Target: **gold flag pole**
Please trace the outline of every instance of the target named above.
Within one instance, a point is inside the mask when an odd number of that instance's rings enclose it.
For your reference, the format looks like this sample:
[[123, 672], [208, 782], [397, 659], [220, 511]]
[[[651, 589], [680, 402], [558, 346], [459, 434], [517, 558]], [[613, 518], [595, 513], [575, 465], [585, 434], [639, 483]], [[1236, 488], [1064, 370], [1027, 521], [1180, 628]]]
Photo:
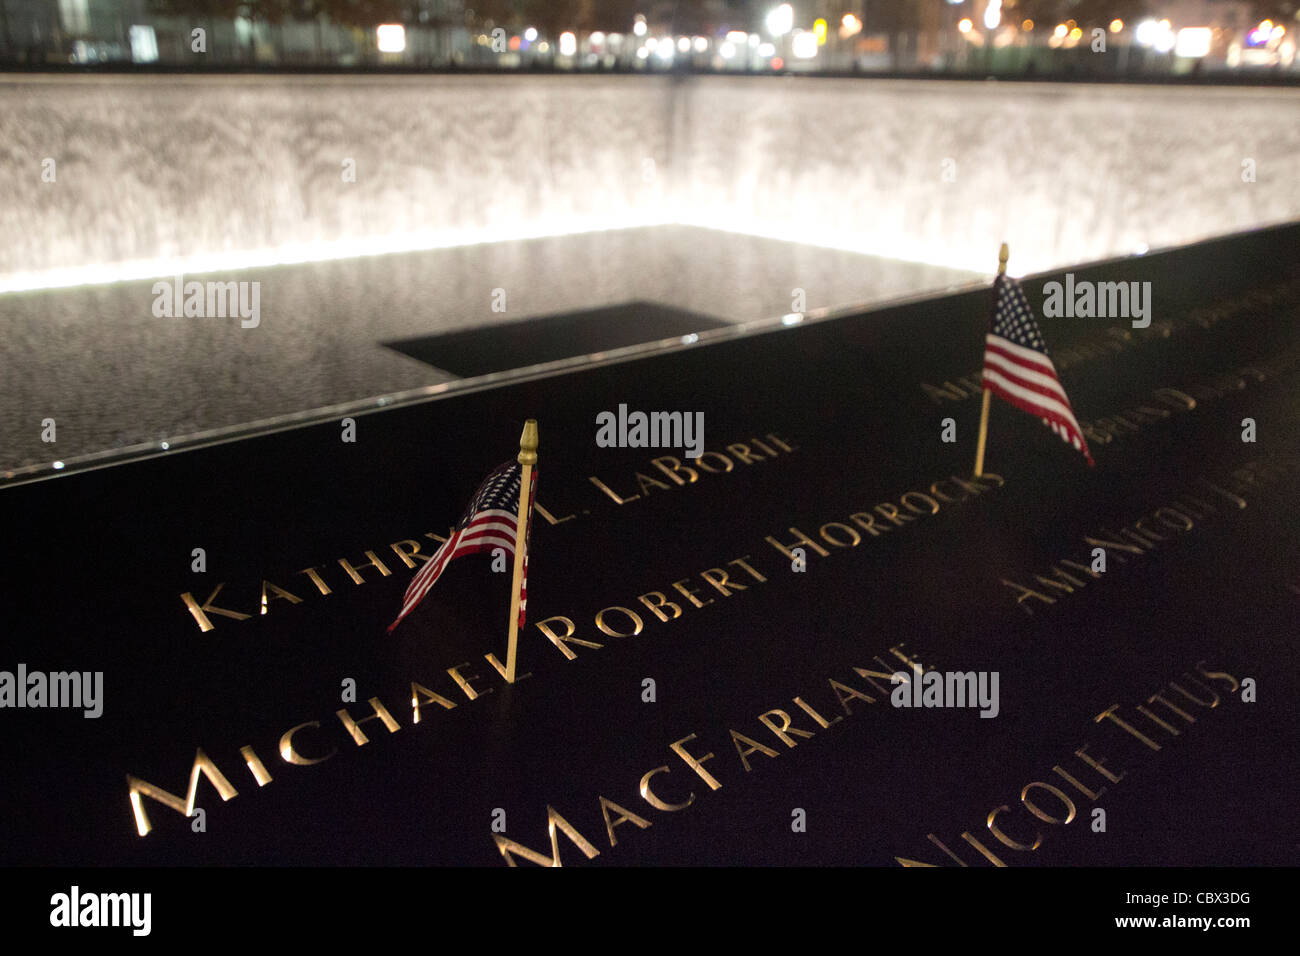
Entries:
[[[990, 406], [991, 394], [990, 390], [984, 389], [982, 393], [982, 403], [981, 414], [974, 468], [974, 477], [981, 477], [983, 468]], [[1005, 275], [1009, 254], [1009, 248], [1006, 243], [1002, 243], [999, 254], [998, 276]]]
[[516, 673], [518, 626], [521, 582], [526, 553], [532, 471], [538, 460], [539, 433], [536, 420], [530, 419], [525, 422], [520, 441], [520, 451], [517, 459], [521, 467], [520, 498], [517, 515], [516, 534], [506, 669], [506, 681], [514, 684]]

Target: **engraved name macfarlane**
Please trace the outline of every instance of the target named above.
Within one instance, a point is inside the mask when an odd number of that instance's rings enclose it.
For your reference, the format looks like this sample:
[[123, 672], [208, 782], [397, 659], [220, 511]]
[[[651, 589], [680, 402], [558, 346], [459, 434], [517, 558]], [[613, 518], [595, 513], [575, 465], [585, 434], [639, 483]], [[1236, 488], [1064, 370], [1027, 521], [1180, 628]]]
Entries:
[[[736, 759], [747, 774], [754, 770], [750, 758], [757, 754], [771, 761], [844, 720], [889, 699], [896, 665], [878, 654], [873, 656], [881, 669], [858, 666], [850, 668], [860, 682], [842, 673], [843, 681], [828, 677], [829, 694], [823, 689], [811, 704], [803, 695], [791, 697], [792, 709], [784, 705], [769, 709], [755, 718], [760, 727], [745, 727], [749, 734], [729, 727], [726, 732], [736, 752]], [[633, 804], [639, 799], [653, 810], [673, 814], [694, 805], [698, 794], [686, 784], [655, 779], [660, 775], [682, 774], [682, 765], [697, 776], [711, 792], [724, 788], [716, 773], [726, 776], [726, 771], [709, 762], [719, 758], [708, 745], [698, 742], [698, 734], [692, 733], [667, 745], [676, 759], [646, 771], [640, 778]], [[547, 856], [499, 833], [491, 836], [507, 865], [517, 866], [516, 858], [542, 866], [562, 866], [558, 836], [562, 834], [590, 861], [601, 851], [550, 804], [546, 808], [551, 853]], [[597, 804], [611, 849], [619, 844], [614, 828], [629, 822], [642, 831], [652, 825], [652, 821], [598, 794]], [[910, 668], [933, 669], [899, 643], [882, 652]], [[802, 712], [797, 718], [802, 726], [795, 726], [794, 708]], [[836, 713], [831, 697], [843, 713]]]

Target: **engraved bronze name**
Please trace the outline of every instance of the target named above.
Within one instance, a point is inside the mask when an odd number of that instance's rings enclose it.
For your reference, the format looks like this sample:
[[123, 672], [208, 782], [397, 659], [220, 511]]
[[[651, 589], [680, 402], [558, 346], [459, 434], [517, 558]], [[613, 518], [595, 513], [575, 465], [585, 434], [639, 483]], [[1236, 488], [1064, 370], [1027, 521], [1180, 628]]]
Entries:
[[1105, 417], [1080, 422], [1080, 428], [1093, 449], [1141, 431], [1148, 425], [1163, 422], [1175, 413], [1182, 413], [1198, 409], [1200, 403], [1208, 403], [1276, 377], [1300, 364], [1300, 348], [1293, 348], [1282, 353], [1262, 358], [1249, 365], [1237, 367], [1180, 384], [1179, 388], [1165, 387], [1153, 389], [1148, 402]]
[[[1119, 704], [1113, 704], [1094, 716], [1090, 722], [1121, 730], [1126, 736], [1118, 738], [1140, 753], [1148, 755], [1163, 748], [1152, 736], [1180, 737], [1184, 728], [1197, 722], [1191, 710], [1208, 711], [1220, 706], [1220, 694], [1186, 672], [1176, 681], [1171, 680], [1134, 709], [1160, 730], [1144, 725], [1140, 728], [1119, 715]], [[1071, 764], [1068, 770], [1058, 763], [1051, 769], [1057, 780], [1095, 804], [1107, 790], [1107, 784], [1118, 784], [1127, 772], [1116, 773], [1106, 765], [1107, 758], [1088, 753], [1093, 744], [1085, 742], [1071, 754], [1088, 769]], [[1021, 789], [1017, 806], [1038, 821], [1054, 826], [1067, 826], [1079, 816], [1075, 797], [1060, 787], [1042, 780], [1033, 780]], [[1015, 836], [1007, 832], [1013, 824], [998, 818], [1004, 814], [1010, 817], [1015, 813], [1009, 803], [991, 809], [986, 818], [987, 829], [1000, 844], [1013, 851], [1025, 853], [1037, 851], [1044, 841], [1042, 830], [1029, 820], [1015, 823]], [[1224, 672], [1206, 670], [1205, 660], [1194, 668], [1204, 679], [1222, 682], [1228, 695], [1234, 694], [1241, 685], [1235, 677]], [[995, 867], [1006, 867], [1006, 863], [969, 831], [964, 831], [960, 838]], [[970, 865], [932, 833], [925, 838], [962, 868]], [[931, 867], [940, 865], [897, 856], [896, 861], [904, 867]], [[1144, 704], [1158, 704], [1167, 709], [1158, 715]], [[1195, 685], [1200, 693], [1194, 693], [1183, 684]]]
[[773, 433], [768, 433], [764, 439], [751, 438], [744, 442], [734, 442], [726, 446], [726, 454], [715, 450], [704, 450], [698, 458], [691, 459], [688, 466], [675, 456], [661, 456], [651, 460], [651, 465], [667, 482], [638, 471], [633, 474], [638, 492], [632, 493], [622, 484], [618, 492], [598, 476], [589, 476], [589, 482], [616, 504], [621, 506], [648, 496], [655, 491], [667, 491], [700, 481], [702, 475], [729, 473], [739, 467], [747, 467], [795, 451], [798, 446], [792, 446]]
[[[367, 699], [371, 714], [357, 718], [345, 707], [335, 711], [332, 737], [319, 720], [306, 721], [289, 728], [280, 735], [276, 749], [283, 764], [301, 767], [312, 766], [329, 760], [338, 755], [343, 733], [358, 748], [371, 742], [365, 725], [377, 722], [390, 734], [398, 733], [404, 726], [378, 696]], [[188, 817], [193, 814], [200, 778], [206, 778], [224, 802], [238, 797], [239, 791], [211, 757], [200, 747], [196, 751], [185, 796], [181, 797], [133, 775], [127, 775], [128, 795], [138, 834], [143, 837], [153, 828], [144, 803], [146, 798]], [[410, 727], [421, 723], [424, 709], [434, 705], [442, 710], [450, 710], [491, 694], [494, 690], [468, 661], [445, 670], [445, 695], [418, 681], [410, 682]], [[237, 749], [258, 788], [267, 786], [276, 778], [252, 745], [244, 745]], [[483, 657], [505, 684], [506, 669], [492, 653]], [[516, 681], [531, 675], [523, 674]], [[370, 734], [378, 728], [369, 727]]]
[[[841, 713], [827, 703], [810, 704], [802, 694], [791, 698], [792, 707], [783, 703], [756, 716], [755, 722], [763, 728], [747, 727], [748, 734], [728, 726], [726, 733], [746, 774], [754, 771], [750, 759], [755, 753], [772, 760], [855, 714], [854, 706], [861, 708], [885, 701], [885, 710], [890, 712], [891, 681], [901, 661], [907, 669], [934, 670], [899, 643], [884, 652], [891, 660], [878, 654], [873, 656], [880, 668], [855, 666], [850, 669], [863, 682], [856, 685], [828, 677], [829, 695], [822, 693], [827, 701], [832, 695]], [[508, 866], [517, 866], [516, 858], [542, 866], [562, 866], [558, 835], [562, 834], [589, 860], [600, 854], [600, 850], [550, 804], [546, 810], [551, 855], [546, 855], [498, 833], [491, 834], [495, 845]], [[669, 782], [655, 777], [671, 774], [675, 764], [662, 764], [650, 769], [639, 778], [634, 799], [661, 813], [676, 813], [694, 804], [698, 795], [692, 789], [683, 796], [681, 784], [668, 796]], [[705, 764], [718, 758], [692, 733], [669, 744], [667, 749], [711, 791], [721, 790], [724, 785]], [[616, 827], [629, 822], [642, 831], [652, 825], [652, 821], [598, 793], [596, 800], [610, 848], [618, 846]], [[802, 726], [795, 726], [794, 709], [802, 712], [798, 718]], [[911, 681], [904, 672], [903, 683]]]
[[[1182, 320], [1153, 322], [1138, 335], [1121, 326], [1105, 329], [1072, 346], [1053, 351], [1053, 360], [1058, 373], [1084, 362], [1117, 354], [1149, 342], [1163, 340], [1189, 329], [1209, 329], [1226, 320], [1239, 318], [1261, 310], [1294, 302], [1300, 294], [1300, 281], [1279, 282], [1269, 288], [1253, 290], [1206, 307], [1193, 310]], [[938, 386], [923, 381], [919, 386], [935, 405], [964, 401], [979, 395], [982, 390], [982, 368], [971, 373], [943, 382]]]
[[[667, 624], [686, 613], [732, 597], [768, 580], [745, 554], [671, 582], [668, 587], [640, 592], [634, 602], [604, 606], [592, 616], [596, 630], [606, 637], [623, 638], [640, 635], [648, 622]], [[929, 483], [927, 492], [909, 490], [895, 499], [848, 515], [848, 522], [827, 522], [818, 529], [819, 539], [835, 548], [854, 548], [867, 537], [876, 537], [908, 526], [911, 520], [956, 505], [1002, 486], [1005, 479], [987, 472], [977, 481], [954, 476]], [[143, 801], [147, 798], [188, 817], [193, 812], [200, 777], [208, 779], [224, 802], [238, 796], [238, 790], [202, 748], [198, 748], [190, 772], [188, 788], [183, 798], [135, 776], [128, 775], [128, 796], [139, 835], [150, 833], [151, 825]], [[444, 672], [456, 688], [443, 695], [414, 680], [411, 684], [411, 726], [421, 723], [421, 708], [432, 704], [452, 710], [459, 695], [472, 702], [493, 691], [478, 673], [468, 673], [471, 664], [463, 663]], [[295, 766], [310, 766], [329, 760], [339, 752], [336, 746], [321, 746], [322, 721], [307, 721], [290, 728], [279, 738], [278, 753], [284, 763]], [[577, 624], [571, 615], [554, 615], [532, 623], [567, 660], [576, 660], [575, 646], [599, 651], [605, 644], [577, 636]], [[372, 713], [357, 720], [345, 707], [334, 715], [355, 745], [364, 747], [370, 740], [361, 725], [377, 721], [392, 735], [404, 726], [377, 696], [368, 699]], [[273, 775], [252, 744], [237, 748], [258, 787], [272, 783]], [[362, 583], [360, 568], [371, 566], [385, 576], [390, 573], [373, 552], [366, 552], [367, 561], [355, 564], [339, 559], [356, 584]], [[416, 541], [392, 544], [393, 552], [410, 560], [418, 549]], [[811, 547], [824, 556], [831, 553], [793, 526], [790, 533]], [[493, 653], [482, 656], [504, 684], [506, 670]], [[832, 682], [833, 690], [850, 698], [871, 699], [847, 686]], [[883, 676], [887, 681], [897, 666], [882, 673], [857, 671], [869, 680]], [[781, 554], [791, 554], [787, 547], [770, 535], [766, 540]], [[304, 574], [316, 582], [319, 569], [307, 569]], [[898, 657], [902, 644], [889, 651]], [[875, 685], [887, 698], [889, 690]], [[207, 604], [221, 591], [218, 587]], [[915, 658], [900, 657], [905, 663]]]
[[[1195, 495], [1189, 490], [1169, 499], [1162, 506], [1148, 510], [1135, 520], [1119, 527], [1119, 531], [1101, 530], [1083, 537], [1083, 544], [1089, 551], [1071, 558], [1061, 558], [1042, 573], [1032, 576], [1038, 587], [1003, 577], [1000, 583], [1014, 593], [1016, 606], [1032, 617], [1031, 601], [1043, 605], [1054, 605], [1062, 596], [1071, 595], [1085, 587], [1089, 580], [1099, 580], [1112, 571], [1097, 569], [1092, 556], [1096, 549], [1103, 549], [1108, 562], [1124, 565], [1134, 557], [1156, 550], [1173, 537], [1196, 529], [1198, 521], [1207, 521], [1227, 504], [1230, 513], [1246, 508], [1248, 502], [1241, 494], [1264, 488], [1289, 474], [1300, 472], [1300, 462], [1291, 459], [1269, 458], [1244, 463], [1223, 480], [1231, 490], [1201, 475], [1193, 482]], [[1218, 507], [1208, 499], [1218, 502]]]
[[[740, 466], [748, 466], [793, 452], [798, 448], [769, 432], [763, 440], [753, 438], [725, 446], [728, 454], [706, 450], [688, 465], [674, 456], [660, 456], [651, 461], [651, 470], [656, 470], [672, 483], [667, 484], [637, 471], [635, 475], [641, 493], [622, 497], [593, 475], [588, 480], [618, 505], [622, 505], [648, 495], [652, 489], [666, 490], [696, 483], [702, 475], [727, 473]], [[191, 592], [181, 593], [180, 598], [200, 632], [206, 633], [216, 628], [215, 617], [242, 622], [256, 615], [266, 615], [279, 606], [273, 603], [280, 600], [287, 605], [302, 604], [305, 598], [330, 595], [343, 580], [333, 563], [324, 563], [293, 572], [292, 589], [262, 578], [259, 603], [241, 610], [220, 595], [228, 582], [219, 582], [202, 602]], [[428, 561], [451, 533], [450, 528], [447, 536], [428, 531], [419, 538], [404, 539], [361, 552], [364, 560], [336, 559], [337, 566], [354, 587], [392, 576], [397, 561], [410, 570]], [[546, 523], [554, 526], [573, 520], [578, 514], [572, 513], [557, 518], [538, 499], [533, 506]], [[361, 573], [369, 568], [369, 579]]]

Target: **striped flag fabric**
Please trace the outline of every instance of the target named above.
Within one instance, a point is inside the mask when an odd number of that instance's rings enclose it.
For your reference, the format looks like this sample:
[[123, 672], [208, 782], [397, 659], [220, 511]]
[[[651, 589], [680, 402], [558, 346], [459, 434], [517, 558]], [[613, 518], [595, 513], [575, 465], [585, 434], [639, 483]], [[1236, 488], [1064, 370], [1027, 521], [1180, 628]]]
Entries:
[[1083, 454], [1091, 467], [1095, 464], [1056, 371], [1024, 291], [1016, 280], [1001, 273], [995, 281], [995, 305], [991, 327], [987, 334], [983, 373], [983, 388], [1018, 408], [1038, 417], [1066, 442]]
[[[405, 593], [401, 610], [396, 620], [387, 629], [389, 633], [420, 603], [451, 560], [463, 555], [501, 548], [513, 557], [517, 538], [517, 514], [520, 498], [522, 466], [516, 462], [507, 462], [494, 470], [482, 483], [461, 520], [438, 550], [418, 571]], [[528, 511], [531, 516], [537, 471], [533, 469]], [[525, 528], [525, 575], [527, 554], [527, 522]], [[520, 626], [523, 622], [523, 602], [521, 593]]]

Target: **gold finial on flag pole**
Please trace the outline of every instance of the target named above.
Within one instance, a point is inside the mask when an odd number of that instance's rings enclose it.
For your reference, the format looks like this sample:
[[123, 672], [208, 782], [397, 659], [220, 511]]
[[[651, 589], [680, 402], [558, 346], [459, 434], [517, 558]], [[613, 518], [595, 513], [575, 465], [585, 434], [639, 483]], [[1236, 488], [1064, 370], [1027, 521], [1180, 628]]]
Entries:
[[[974, 470], [974, 477], [980, 477], [982, 474], [990, 406], [991, 392], [985, 388], [982, 392], [982, 404]], [[1009, 256], [1009, 246], [1004, 242], [1000, 246], [998, 276], [1005, 275]]]
[[506, 682], [514, 683], [516, 674], [517, 646], [521, 584], [526, 556], [531, 499], [532, 471], [538, 460], [539, 431], [536, 420], [530, 419], [525, 423], [520, 440], [520, 449], [517, 460], [521, 466], [520, 497], [517, 514], [516, 534], [506, 669]]

